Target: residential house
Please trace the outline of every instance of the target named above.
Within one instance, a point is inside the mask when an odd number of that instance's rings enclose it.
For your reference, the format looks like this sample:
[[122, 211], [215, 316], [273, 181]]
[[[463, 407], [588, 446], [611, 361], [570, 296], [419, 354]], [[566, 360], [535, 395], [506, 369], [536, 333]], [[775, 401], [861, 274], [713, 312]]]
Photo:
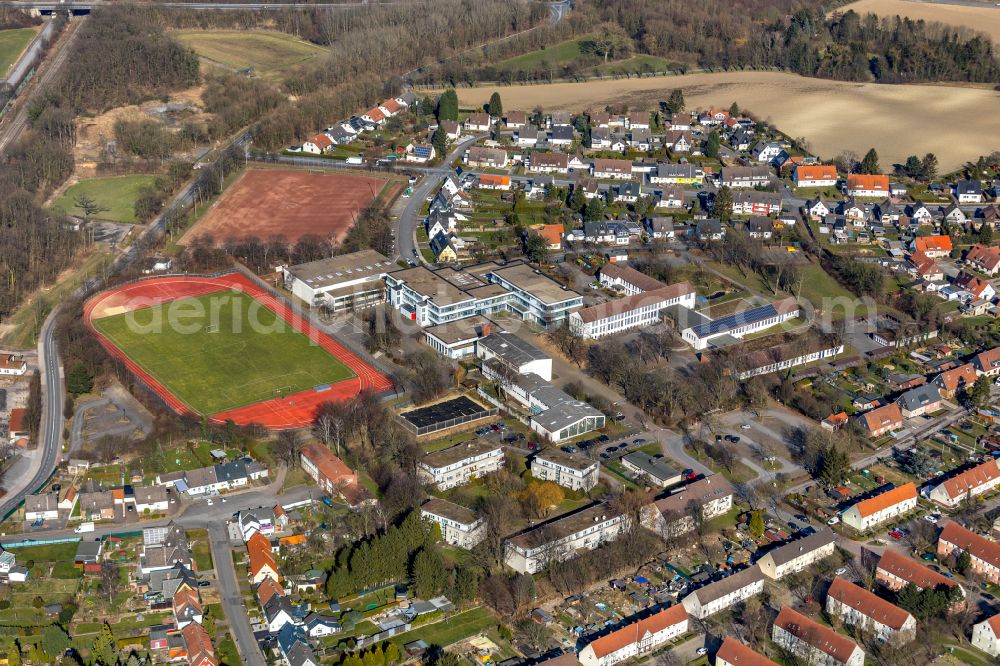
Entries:
[[909, 390], [904, 393], [897, 399], [903, 418], [910, 418], [935, 412], [942, 408], [943, 402], [940, 392], [934, 384], [925, 384]]
[[373, 107], [373, 108], [360, 115], [362, 120], [366, 121], [375, 125], [381, 125], [385, 123], [386, 117], [384, 113], [377, 107]]
[[725, 235], [725, 229], [722, 225], [720, 220], [713, 218], [708, 218], [697, 221], [694, 232], [696, 237], [699, 241], [717, 241], [722, 239]]
[[968, 219], [965, 213], [958, 205], [953, 203], [942, 209], [941, 213], [942, 219], [952, 224], [959, 225], [964, 225]]
[[446, 543], [466, 549], [471, 549], [485, 537], [486, 521], [467, 508], [439, 498], [433, 498], [421, 505], [421, 517], [436, 523], [440, 526], [442, 537]]
[[496, 148], [480, 146], [472, 146], [466, 153], [465, 159], [467, 164], [472, 167], [485, 168], [506, 169], [509, 163], [509, 157], [507, 151], [501, 148]]
[[776, 142], [771, 142], [759, 141], [751, 148], [750, 155], [753, 160], [762, 163], [777, 163], [777, 161], [785, 152], [781, 145]]
[[565, 153], [536, 153], [531, 156], [527, 171], [534, 173], [567, 173], [569, 156]]
[[197, 588], [184, 587], [177, 590], [173, 596], [172, 605], [175, 623], [178, 629], [182, 629], [189, 624], [193, 622], [202, 623], [203, 617], [203, 610], [201, 605], [199, 593]]
[[939, 558], [943, 559], [953, 555], [957, 556], [962, 553], [968, 553], [971, 559], [970, 570], [975, 574], [994, 584], [1000, 583], [1000, 544], [984, 537], [964, 527], [954, 520], [950, 520], [944, 527], [938, 537], [937, 551]]
[[931, 236], [920, 236], [914, 239], [911, 244], [911, 250], [915, 252], [921, 252], [926, 256], [932, 258], [946, 257], [950, 254], [953, 248], [951, 237], [947, 235], [935, 235]]
[[238, 511], [236, 518], [236, 522], [245, 543], [254, 533], [259, 532], [268, 537], [275, 533], [275, 528], [274, 513], [272, 508], [259, 507]]
[[709, 520], [730, 511], [733, 504], [733, 487], [720, 475], [713, 475], [692, 482], [669, 492], [642, 508], [640, 515], [640, 521], [643, 527], [667, 538], [672, 538], [695, 529], [695, 520]]
[[116, 514], [115, 507], [115, 493], [109, 489], [108, 491], [86, 492], [81, 492], [79, 496], [80, 514], [88, 520], [113, 520]]
[[829, 527], [823, 527], [813, 533], [792, 541], [787, 542], [767, 552], [758, 560], [758, 564], [763, 574], [774, 581], [796, 573], [815, 563], [833, 554], [836, 547], [836, 536]]
[[972, 638], [971, 642], [973, 646], [995, 658], [1000, 658], [1000, 612], [978, 623], [973, 626]]
[[627, 116], [626, 121], [626, 127], [630, 129], [650, 129], [650, 111], [630, 111]]
[[191, 623], [180, 629], [186, 651], [186, 659], [189, 666], [218, 666], [218, 661], [214, 654], [214, 650], [208, 633], [200, 623]]
[[595, 503], [583, 509], [537, 525], [506, 539], [505, 564], [517, 572], [533, 574], [543, 570], [549, 562], [566, 560], [582, 550], [593, 550], [605, 543], [611, 542], [618, 538], [628, 525], [628, 517], [614, 512], [606, 503]]
[[685, 154], [692, 151], [696, 145], [696, 141], [690, 132], [686, 131], [670, 131], [665, 134], [663, 140], [663, 146], [673, 153]]
[[545, 224], [531, 231], [545, 241], [545, 248], [550, 251], [559, 251], [562, 247], [562, 239], [564, 231], [563, 225], [559, 224]]
[[902, 214], [899, 208], [888, 199], [886, 199], [875, 207], [874, 212], [879, 221], [884, 225], [894, 224], [898, 223]]
[[854, 641], [786, 606], [780, 611], [773, 625], [772, 640], [778, 645], [814, 666], [864, 666], [865, 653]]
[[414, 144], [412, 143], [407, 146], [404, 159], [411, 162], [420, 163], [426, 163], [431, 161], [435, 158], [436, 154], [435, 148], [430, 144]]
[[592, 174], [595, 178], [604, 179], [617, 179], [626, 180], [632, 178], [633, 163], [628, 160], [598, 158], [593, 161]]
[[877, 438], [893, 430], [900, 428], [903, 423], [903, 417], [898, 403], [889, 403], [864, 413], [859, 416], [859, 420], [869, 437], [873, 438]]
[[976, 299], [991, 301], [996, 295], [996, 291], [992, 284], [985, 280], [971, 273], [961, 271], [955, 279], [955, 285], [969, 293]]
[[897, 592], [910, 584], [920, 590], [927, 589], [944, 589], [951, 590], [957, 587], [963, 598], [952, 605], [953, 610], [965, 606], [964, 591], [958, 583], [927, 567], [907, 556], [888, 547], [883, 553], [876, 567], [875, 576], [877, 582], [892, 591]]
[[934, 217], [929, 208], [925, 205], [918, 202], [909, 206], [907, 210], [907, 215], [912, 222], [919, 225], [932, 223]]
[[652, 137], [649, 129], [638, 128], [628, 132], [628, 144], [633, 150], [644, 151], [649, 151], [652, 147]]
[[18, 354], [2, 354], [0, 357], [0, 376], [21, 376], [27, 373], [27, 363], [22, 355]]
[[800, 164], [795, 167], [793, 178], [797, 187], [831, 187], [836, 185], [838, 179], [837, 170], [834, 165], [806, 165]]
[[831, 212], [831, 210], [822, 197], [806, 201], [805, 209], [808, 215], [815, 220], [821, 220], [826, 218]]
[[827, 592], [826, 611], [832, 617], [838, 617], [846, 625], [869, 631], [883, 641], [901, 643], [911, 642], [915, 637], [916, 621], [911, 614], [862, 587], [837, 576]]
[[328, 152], [335, 145], [333, 140], [324, 133], [318, 133], [302, 144], [302, 152], [305, 153], [319, 155]]
[[339, 495], [353, 505], [362, 501], [367, 495], [358, 482], [358, 475], [329, 450], [329, 448], [318, 443], [312, 442], [303, 446], [300, 452], [300, 457], [302, 468], [310, 478], [326, 492], [332, 495]]
[[[672, 217], [654, 217], [645, 219], [646, 231], [650, 238], [657, 239], [673, 239], [675, 235], [674, 225]], [[661, 202], [665, 200], [661, 198]]]
[[536, 147], [539, 141], [543, 136], [540, 130], [536, 127], [532, 125], [527, 125], [518, 129], [514, 133], [514, 140], [517, 146], [523, 148], [532, 148]]
[[1000, 485], [1000, 461], [991, 459], [951, 476], [941, 477], [941, 481], [927, 490], [928, 498], [948, 508], [953, 508], [959, 505], [964, 500], [984, 494]]
[[457, 121], [445, 119], [440, 121], [439, 125], [439, 129], [445, 133], [445, 135], [449, 141], [457, 141], [461, 136], [461, 126]]
[[1000, 374], [1000, 346], [977, 354], [973, 359], [972, 362], [978, 376], [995, 376]]
[[579, 651], [578, 658], [581, 666], [608, 666], [650, 653], [670, 641], [686, 633], [688, 629], [688, 616], [683, 604], [661, 610], [648, 617], [632, 621], [620, 628], [596, 639]]
[[692, 164], [678, 164], [666, 162], [657, 162], [655, 173], [650, 173], [648, 177], [651, 184], [668, 185], [700, 185], [704, 178], [704, 169], [700, 165]]
[[255, 585], [262, 583], [267, 577], [278, 583], [279, 578], [278, 565], [273, 553], [273, 549], [269, 539], [259, 532], [255, 532], [246, 543], [249, 557], [248, 567], [250, 580]]
[[[676, 209], [680, 209], [684, 208], [684, 201], [685, 197], [683, 189], [678, 187], [668, 187], [656, 192], [658, 197], [656, 204], [656, 208]], [[671, 224], [671, 238], [673, 229]]]
[[596, 461], [570, 455], [558, 449], [549, 448], [537, 454], [532, 460], [530, 468], [533, 477], [541, 480], [554, 482], [561, 486], [574, 490], [586, 492], [595, 487], [599, 480], [600, 464]]
[[943, 372], [936, 376], [933, 382], [945, 398], [949, 399], [954, 398], [959, 391], [964, 389], [967, 390], [971, 389], [977, 378], [977, 374], [975, 368], [972, 363], [966, 363], [962, 365]]
[[746, 221], [744, 227], [748, 237], [758, 239], [769, 239], [774, 235], [775, 224], [772, 218], [764, 216], [755, 216]]
[[846, 190], [847, 196], [870, 198], [879, 198], [883, 199], [890, 196], [889, 179], [887, 175], [877, 174], [872, 175], [864, 174], [849, 174], [847, 178]]
[[612, 135], [610, 130], [607, 128], [596, 127], [591, 130], [589, 148], [594, 149], [603, 149], [610, 148], [612, 144]]
[[527, 123], [527, 116], [526, 112], [514, 110], [506, 112], [503, 119], [505, 128], [509, 130], [517, 130], [523, 128]]
[[913, 252], [910, 256], [909, 261], [915, 275], [923, 280], [927, 282], [941, 282], [944, 278], [944, 274], [938, 263], [933, 259], [920, 252]]
[[[859, 531], [865, 531], [901, 516], [917, 508], [918, 494], [913, 481], [903, 485], [886, 490], [866, 499], [859, 501], [841, 513], [841, 519], [843, 523]], [[914, 392], [926, 387], [918, 387]]]
[[731, 636], [726, 636], [715, 656], [715, 666], [778, 666], [777, 663], [760, 654]]
[[753, 190], [747, 191], [737, 191], [732, 193], [732, 211], [734, 215], [772, 215], [780, 212], [782, 203], [781, 195], [776, 193]]
[[982, 185], [979, 181], [968, 179], [957, 180], [953, 189], [953, 193], [958, 203], [981, 203], [983, 200], [983, 190]]
[[987, 246], [977, 243], [967, 252], [965, 258], [966, 262], [975, 269], [985, 273], [990, 276], [996, 276], [1000, 269], [1000, 247], [994, 246]]
[[724, 167], [720, 170], [719, 185], [734, 188], [754, 188], [768, 185], [772, 181], [773, 173], [770, 168], [763, 166], [755, 166], [753, 167]]
[[746, 600], [763, 592], [765, 577], [758, 566], [754, 565], [703, 586], [684, 597], [682, 603], [689, 616], [700, 619], [704, 619], [730, 608]]
[[477, 439], [425, 455], [417, 463], [417, 474], [420, 481], [436, 486], [440, 491], [465, 484], [474, 479], [499, 470], [503, 466], [504, 456], [502, 447], [497, 443]]
[[467, 131], [474, 132], [489, 132], [492, 124], [492, 119], [488, 113], [473, 113], [468, 116], [464, 122], [464, 127]]
[[673, 131], [690, 131], [692, 128], [690, 114], [682, 113], [674, 113], [670, 115], [669, 124], [669, 129]]
[[553, 127], [549, 130], [547, 139], [550, 146], [565, 147], [572, 145], [575, 138], [575, 134], [573, 128], [568, 125], [558, 125]]

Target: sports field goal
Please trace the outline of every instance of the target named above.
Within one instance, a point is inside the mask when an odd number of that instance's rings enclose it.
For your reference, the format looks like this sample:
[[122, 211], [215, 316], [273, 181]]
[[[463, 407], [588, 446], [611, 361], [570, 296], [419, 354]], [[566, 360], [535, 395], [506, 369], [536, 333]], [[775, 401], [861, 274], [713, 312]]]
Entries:
[[276, 397], [281, 397], [286, 395], [292, 392], [293, 386], [289, 385], [287, 386], [279, 387], [274, 389], [274, 393]]
[[219, 324], [212, 324], [204, 326], [204, 332], [209, 333], [214, 333], [219, 332]]

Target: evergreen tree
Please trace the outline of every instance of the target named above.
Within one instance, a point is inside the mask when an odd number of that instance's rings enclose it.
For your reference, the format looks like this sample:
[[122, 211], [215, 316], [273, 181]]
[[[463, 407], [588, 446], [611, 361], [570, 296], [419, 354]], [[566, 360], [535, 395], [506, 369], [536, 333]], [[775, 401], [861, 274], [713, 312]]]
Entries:
[[872, 175], [880, 173], [879, 159], [875, 149], [871, 148], [865, 155], [860, 164], [860, 173]]
[[729, 115], [732, 117], [736, 117], [740, 116], [740, 108], [735, 100], [731, 105], [729, 109]]
[[920, 159], [916, 155], [912, 155], [907, 158], [903, 168], [904, 173], [909, 177], [914, 178], [921, 178], [923, 174], [923, 165]]
[[922, 160], [922, 177], [928, 180], [934, 179], [937, 175], [938, 171], [938, 159], [934, 153], [927, 153]]
[[453, 88], [445, 91], [440, 97], [438, 101], [437, 114], [438, 121], [445, 120], [453, 120], [457, 121], [458, 117], [458, 101], [456, 92]]
[[973, 385], [967, 389], [967, 394], [969, 401], [978, 406], [984, 405], [990, 398], [990, 394], [991, 382], [990, 378], [984, 375], [976, 379]]
[[446, 157], [448, 140], [446, 132], [440, 127], [432, 134], [432, 144], [438, 157], [442, 159]]
[[685, 102], [683, 92], [681, 89], [673, 89], [667, 102], [667, 107], [671, 113], [682, 113], [685, 109]]
[[435, 546], [430, 546], [419, 551], [414, 559], [413, 570], [414, 590], [417, 596], [425, 599], [434, 597], [441, 593], [447, 581], [448, 573], [440, 554]]
[[749, 524], [749, 531], [755, 538], [759, 538], [764, 534], [765, 528], [762, 512], [758, 510], [752, 513]]
[[992, 244], [994, 235], [993, 230], [990, 224], [984, 221], [978, 231], [978, 241], [984, 245], [988, 245]]
[[704, 152], [705, 156], [712, 158], [717, 158], [719, 154], [721, 143], [720, 136], [716, 130], [712, 130], [707, 137]]
[[402, 659], [398, 648], [395, 643], [389, 642], [385, 644], [384, 657], [385, 664], [392, 664], [397, 663]]
[[584, 219], [587, 221], [598, 221], [603, 219], [604, 211], [604, 205], [600, 198], [601, 197], [596, 197], [587, 202], [584, 214]]
[[93, 378], [87, 367], [82, 363], [76, 363], [66, 375], [67, 391], [74, 396], [78, 396], [85, 393], [89, 393], [93, 387]]
[[9, 649], [7, 655], [8, 666], [22, 666], [21, 648], [19, 642], [15, 640]]
[[820, 476], [823, 481], [831, 485], [842, 483], [850, 471], [850, 467], [849, 458], [846, 453], [842, 452], [835, 446], [831, 446], [823, 455]]
[[487, 108], [488, 113], [493, 117], [498, 118], [502, 117], [503, 113], [503, 108], [501, 98], [499, 92], [493, 92], [490, 98]]
[[712, 215], [724, 223], [729, 221], [732, 216], [733, 195], [731, 189], [727, 186], [721, 186], [712, 198]]
[[955, 568], [960, 574], [964, 575], [969, 569], [971, 565], [971, 557], [968, 552], [963, 550], [956, 560]]
[[118, 652], [115, 640], [109, 625], [106, 621], [102, 626], [101, 632], [94, 644], [92, 651], [95, 663], [101, 666], [116, 666], [118, 659]]

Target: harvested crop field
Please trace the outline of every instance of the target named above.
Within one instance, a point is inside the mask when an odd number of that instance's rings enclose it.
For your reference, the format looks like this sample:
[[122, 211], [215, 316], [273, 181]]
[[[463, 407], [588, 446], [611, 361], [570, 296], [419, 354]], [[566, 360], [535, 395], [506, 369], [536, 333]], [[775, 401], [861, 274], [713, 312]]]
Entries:
[[323, 55], [326, 49], [283, 33], [255, 31], [221, 31], [180, 31], [173, 33], [179, 41], [193, 49], [201, 57], [209, 62], [234, 70], [253, 68], [257, 75], [269, 78], [278, 77], [283, 71]]
[[339, 242], [345, 237], [357, 213], [373, 201], [386, 184], [385, 178], [278, 169], [248, 169], [180, 240], [181, 245], [190, 245], [196, 238], [210, 236], [216, 244], [255, 236], [263, 240], [280, 235], [292, 244], [304, 235], [313, 234]]
[[875, 14], [879, 16], [899, 16], [930, 22], [937, 22], [956, 27], [962, 27], [988, 34], [994, 42], [1000, 42], [1000, 9], [991, 2], [977, 6], [924, 2], [916, 2], [912, 0], [861, 0], [836, 9], [841, 13], [852, 10], [860, 14]]
[[683, 89], [688, 109], [716, 106], [727, 108], [733, 101], [791, 136], [806, 138], [812, 151], [828, 159], [847, 149], [862, 154], [874, 145], [885, 169], [912, 154], [934, 153], [938, 156], [942, 172], [957, 168], [967, 161], [1000, 148], [1000, 116], [982, 110], [997, 108], [1000, 92], [980, 88], [939, 85], [884, 85], [823, 80], [778, 72], [725, 72], [675, 76], [534, 85], [463, 88], [457, 90], [462, 107], [485, 105], [494, 89], [501, 93], [505, 109], [581, 110], [622, 102], [633, 108], [654, 108], [675, 88]]

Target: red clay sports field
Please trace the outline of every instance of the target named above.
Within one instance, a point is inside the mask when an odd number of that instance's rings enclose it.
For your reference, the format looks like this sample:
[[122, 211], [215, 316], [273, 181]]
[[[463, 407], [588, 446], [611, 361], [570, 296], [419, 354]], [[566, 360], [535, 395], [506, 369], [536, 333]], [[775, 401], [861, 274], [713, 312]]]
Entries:
[[178, 414], [193, 411], [151, 374], [141, 367], [113, 342], [99, 332], [92, 322], [96, 319], [121, 314], [182, 299], [229, 291], [241, 292], [257, 301], [297, 330], [307, 336], [351, 370], [356, 376], [329, 385], [261, 401], [222, 412], [203, 415], [218, 423], [231, 419], [238, 425], [258, 424], [273, 430], [291, 429], [310, 426], [318, 405], [325, 402], [349, 400], [365, 389], [381, 392], [392, 388], [391, 381], [366, 362], [349, 351], [338, 342], [312, 325], [243, 274], [236, 272], [216, 277], [194, 276], [178, 276], [150, 278], [101, 293], [89, 300], [84, 307], [85, 322], [109, 353], [121, 359], [133, 373], [155, 392]]

